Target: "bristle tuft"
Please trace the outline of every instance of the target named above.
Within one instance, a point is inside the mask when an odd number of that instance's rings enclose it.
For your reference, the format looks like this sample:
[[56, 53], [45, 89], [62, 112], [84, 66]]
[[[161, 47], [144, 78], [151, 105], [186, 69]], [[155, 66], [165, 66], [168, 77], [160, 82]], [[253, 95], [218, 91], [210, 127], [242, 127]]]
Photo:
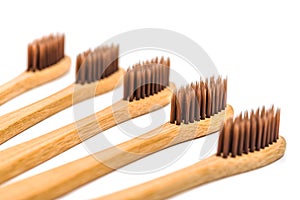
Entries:
[[44, 69], [56, 63], [64, 57], [64, 35], [58, 34], [56, 35], [51, 35], [34, 41], [30, 44], [28, 46], [28, 58], [27, 71], [30, 71], [35, 72], [35, 71]]
[[226, 158], [230, 155], [232, 156], [230, 157], [241, 156], [243, 153], [246, 154], [263, 149], [268, 146], [277, 141], [279, 136], [279, 132], [280, 110], [274, 111], [274, 106], [272, 106], [271, 109], [267, 110], [263, 107], [260, 112], [258, 108], [255, 114], [252, 110], [249, 119], [248, 111], [244, 112], [244, 118], [241, 113], [235, 120], [229, 119], [225, 121], [219, 137], [218, 148], [217, 155]]
[[191, 123], [195, 121], [204, 120], [205, 118], [209, 118], [214, 115], [225, 109], [226, 105], [227, 91], [227, 81], [223, 80], [223, 82], [220, 76], [216, 79], [212, 77], [210, 80], [202, 81], [194, 83], [184, 88], [180, 89], [174, 93], [171, 104], [171, 112], [170, 123], [175, 123], [179, 126], [182, 122], [186, 124]]
[[169, 59], [165, 60], [163, 57], [159, 60], [157, 56], [154, 59], [133, 65], [130, 69], [129, 67], [124, 77], [124, 94], [123, 99], [131, 101], [135, 100], [139, 100], [152, 95], [156, 94], [167, 87], [169, 85], [170, 63]]
[[78, 55], [76, 61], [76, 83], [80, 84], [91, 83], [107, 77], [114, 73], [115, 72], [119, 69], [118, 63], [119, 51], [119, 47], [117, 46], [112, 45], [110, 46], [101, 46], [94, 49], [93, 51], [91, 50], [86, 51]]

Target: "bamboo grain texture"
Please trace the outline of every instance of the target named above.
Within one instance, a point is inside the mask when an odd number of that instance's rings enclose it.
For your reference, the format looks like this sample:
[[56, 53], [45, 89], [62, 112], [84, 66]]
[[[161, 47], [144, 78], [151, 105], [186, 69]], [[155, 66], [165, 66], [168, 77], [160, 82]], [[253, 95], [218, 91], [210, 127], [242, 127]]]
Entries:
[[219, 156], [214, 155], [206, 159], [188, 167], [159, 178], [112, 194], [95, 199], [98, 200], [114, 200], [118, 199], [127, 200], [138, 200], [142, 199], [153, 200], [159, 200], [164, 199], [200, 185], [231, 176], [245, 172], [263, 167], [281, 158], [284, 154], [286, 146], [286, 140], [281, 136], [278, 141], [266, 148], [256, 152], [241, 156], [224, 158]]
[[22, 199], [51, 199], [56, 198], [73, 190], [91, 181], [107, 174], [117, 169], [152, 153], [176, 144], [212, 133], [220, 130], [222, 124], [225, 118], [233, 117], [233, 111], [232, 107], [228, 105], [225, 112], [223, 111], [210, 118], [186, 125], [185, 124], [178, 126], [174, 124], [167, 123], [158, 128], [147, 133], [141, 136], [111, 148], [101, 151], [97, 153], [69, 163], [37, 175], [6, 186], [0, 189], [0, 194], [3, 199], [13, 199], [17, 198]]
[[[124, 69], [120, 69], [110, 76], [106, 78], [96, 82], [82, 85], [78, 84], [73, 84], [58, 92], [52, 95], [34, 103], [12, 112], [4, 115], [0, 117], [0, 144], [4, 143], [13, 137], [41, 121], [58, 112], [79, 102], [92, 97], [98, 95], [102, 94], [114, 89], [118, 85], [124, 73]], [[54, 70], [52, 66], [39, 72], [34, 73], [42, 73], [46, 70]]]
[[130, 102], [122, 100], [105, 109], [83, 119], [31, 140], [7, 149], [0, 152], [0, 183], [1, 183], [44, 162], [53, 157], [60, 154], [65, 151], [87, 139], [118, 124], [136, 117], [146, 114], [169, 104], [172, 94], [172, 90], [176, 87], [171, 83], [170, 89], [167, 88], [157, 94], [153, 95], [141, 100]]
[[55, 64], [46, 68], [42, 70], [33, 72], [29, 71], [26, 71], [22, 73], [18, 76], [16, 77], [12, 80], [0, 86], [0, 105], [4, 104], [5, 103], [15, 97], [33, 88], [53, 80], [61, 76], [69, 71], [71, 65], [71, 61], [70, 57], [66, 56], [65, 57]]

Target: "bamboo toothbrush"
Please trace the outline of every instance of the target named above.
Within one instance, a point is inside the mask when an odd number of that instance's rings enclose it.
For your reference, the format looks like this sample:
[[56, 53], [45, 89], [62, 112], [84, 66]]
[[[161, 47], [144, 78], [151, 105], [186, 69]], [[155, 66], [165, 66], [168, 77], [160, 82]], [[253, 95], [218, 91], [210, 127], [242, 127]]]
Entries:
[[[225, 117], [230, 117], [234, 114], [231, 106], [226, 106], [226, 99], [227, 81], [218, 78], [216, 82], [213, 79], [210, 84], [204, 82], [181, 89], [173, 95], [171, 103], [171, 123], [169, 122], [156, 129], [149, 132], [141, 136], [116, 146], [58, 167], [37, 175], [6, 186], [0, 189], [0, 196], [4, 199], [52, 199], [67, 193], [95, 179], [111, 172], [127, 164], [160, 150], [179, 143], [206, 135], [220, 130], [223, 121]], [[8, 171], [0, 174], [4, 177]], [[135, 111], [139, 110], [136, 106]], [[7, 158], [9, 161], [10, 154]], [[20, 159], [20, 162], [24, 161]]]
[[[112, 127], [118, 124], [131, 119], [148, 113], [162, 106], [169, 104], [173, 92], [167, 87], [169, 80], [169, 59], [162, 58], [161, 60], [155, 59], [142, 65], [136, 65], [133, 69], [129, 69], [124, 77], [124, 99], [100, 111], [95, 114], [46, 134], [36, 138], [0, 152], [0, 183], [5, 181], [65, 151], [100, 132]], [[138, 81], [143, 81], [140, 88]], [[171, 89], [175, 87], [171, 85]]]
[[65, 38], [64, 35], [51, 35], [38, 40], [36, 40], [32, 43], [28, 45], [28, 65], [27, 70], [16, 77], [12, 80], [0, 86], [0, 105], [1, 105], [19, 95], [33, 88], [48, 82], [57, 78], [69, 71], [71, 62], [69, 57], [64, 55], [64, 42]]
[[179, 193], [194, 187], [213, 181], [263, 167], [274, 162], [279, 159], [284, 155], [286, 144], [285, 139], [279, 136], [279, 127], [280, 113], [279, 109], [274, 116], [274, 110], [273, 108], [265, 112], [264, 108], [259, 115], [259, 111], [255, 114], [252, 112], [249, 119], [247, 113], [243, 118], [241, 115], [233, 121], [232, 119], [228, 119], [224, 124], [222, 131], [219, 137], [219, 141], [217, 154], [188, 167], [170, 174], [142, 184], [96, 199], [99, 200], [114, 200], [118, 199], [127, 200], [136, 200], [143, 199], [154, 200], [165, 199]]
[[124, 70], [118, 67], [118, 46], [113, 46], [97, 47], [94, 51], [88, 51], [82, 54], [78, 55], [76, 63], [76, 73], [77, 75], [76, 82], [52, 95], [34, 103], [0, 117], [0, 145], [25, 130], [50, 116], [74, 104], [97, 95], [100, 95], [114, 89], [124, 73]]

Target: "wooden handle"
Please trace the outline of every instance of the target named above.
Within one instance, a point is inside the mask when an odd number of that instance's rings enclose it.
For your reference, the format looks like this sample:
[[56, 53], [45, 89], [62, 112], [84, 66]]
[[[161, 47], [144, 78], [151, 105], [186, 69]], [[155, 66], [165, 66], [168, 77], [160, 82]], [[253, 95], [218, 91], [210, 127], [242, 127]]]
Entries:
[[213, 181], [230, 176], [259, 168], [267, 165], [281, 158], [284, 154], [286, 146], [286, 142], [282, 136], [278, 141], [269, 147], [256, 152], [234, 158], [230, 157], [226, 159], [214, 155], [193, 165], [165, 176], [153, 180], [127, 189], [96, 199], [99, 200], [114, 200], [118, 199], [127, 200], [141, 200], [139, 199], [156, 200], [165, 199], [194, 187]]
[[[14, 199], [28, 199], [33, 200], [40, 199], [44, 200], [49, 199], [54, 199], [58, 194], [62, 194], [75, 188], [95, 178], [96, 177], [91, 177], [95, 174], [105, 174], [110, 172], [113, 170], [105, 166], [100, 164], [94, 157], [89, 157], [82, 159], [80, 163], [76, 162], [69, 163], [67, 166], [56, 168], [52, 170], [31, 178], [32, 179], [26, 179], [23, 181], [19, 182], [0, 188], [0, 193], [1, 199], [5, 199], [9, 200]], [[29, 190], [25, 184], [29, 184], [28, 186], [36, 187]], [[75, 176], [77, 180], [73, 182], [68, 180], [73, 180]]]
[[106, 165], [113, 169], [117, 169], [126, 165], [141, 158], [169, 147], [177, 144], [197, 138], [202, 137], [220, 130], [220, 129], [225, 118], [229, 118], [233, 116], [233, 109], [229, 104], [225, 110], [216, 115], [210, 118], [189, 124], [182, 124], [179, 126], [168, 122], [163, 125], [140, 136], [130, 140], [104, 151], [101, 151], [92, 155], [95, 157]]
[[[100, 132], [98, 123], [95, 120], [95, 116], [93, 115], [76, 122], [68, 125], [44, 135], [0, 152], [0, 183], [1, 183], [53, 157], [80, 143], [82, 141], [80, 136], [78, 132], [86, 138], [90, 137]], [[109, 119], [106, 124], [106, 128], [114, 126], [116, 124], [111, 111], [111, 107], [109, 107], [98, 113], [98, 120], [105, 120]]]
[[[224, 119], [225, 113], [224, 111], [208, 119], [188, 125], [184, 125], [183, 127], [168, 123], [139, 137], [97, 153], [92, 156], [88, 156], [56, 168], [21, 181], [0, 189], [0, 195], [4, 194], [7, 199], [13, 199], [22, 196], [23, 199], [52, 199], [71, 191], [80, 186], [134, 161], [152, 153], [176, 144], [192, 139], [196, 137], [200, 137], [220, 129], [221, 123]], [[233, 111], [231, 106], [228, 106], [226, 113], [227, 117], [232, 117]], [[215, 128], [208, 128], [212, 126]]]
[[[24, 180], [19, 182], [14, 183], [0, 189], [0, 193], [1, 199], [51, 199], [55, 198], [80, 186], [95, 179], [115, 170], [108, 165], [113, 164], [114, 160], [121, 160], [120, 164], [124, 164], [139, 158], [133, 154], [128, 154], [124, 151], [118, 151], [118, 148], [113, 147], [106, 150], [102, 151], [97, 154], [102, 159], [106, 159], [101, 162], [93, 156], [89, 156], [45, 172]], [[121, 145], [120, 148], [127, 148]], [[30, 190], [27, 186], [32, 187]]]
[[69, 71], [71, 64], [71, 59], [67, 56], [66, 56], [57, 63], [47, 68], [40, 71], [32, 72], [25, 72], [21, 74], [12, 80], [0, 86], [0, 105], [1, 105], [15, 97], [33, 88], [48, 82], [57, 78]]
[[66, 108], [71, 106], [71, 105], [92, 97], [96, 95], [100, 95], [104, 93], [113, 89], [120, 84], [120, 79], [122, 78], [124, 71], [123, 69], [119, 69], [119, 70], [107, 78], [93, 83], [81, 85], [79, 84], [73, 84], [66, 88], [52, 95], [37, 102], [12, 112], [4, 115], [0, 117], [0, 144], [1, 144], [25, 130], [41, 121]]
[[[148, 97], [142, 100], [130, 102], [124, 101], [120, 101], [109, 107], [95, 114], [88, 117], [44, 135], [0, 152], [0, 183], [1, 183], [41, 163], [59, 154], [89, 138], [115, 125], [150, 112], [169, 104], [172, 92], [167, 88], [156, 95]], [[176, 86], [171, 85], [171, 89]]]
[[0, 117], [0, 145], [23, 131], [32, 126], [63, 109], [71, 105], [72, 105], [72, 98], [73, 90], [74, 86], [72, 85], [57, 93], [48, 97], [37, 102], [12, 112], [4, 115]]

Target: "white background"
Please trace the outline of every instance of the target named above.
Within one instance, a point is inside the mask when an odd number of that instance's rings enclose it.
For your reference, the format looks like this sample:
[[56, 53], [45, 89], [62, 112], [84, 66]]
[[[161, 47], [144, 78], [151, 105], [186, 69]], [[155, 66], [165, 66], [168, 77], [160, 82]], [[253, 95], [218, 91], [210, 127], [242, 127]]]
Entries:
[[[74, 81], [74, 60], [77, 54], [89, 48], [95, 47], [116, 34], [140, 28], [160, 28], [172, 30], [185, 35], [195, 41], [206, 51], [213, 61], [221, 74], [229, 78], [228, 102], [233, 105], [236, 113], [263, 105], [269, 105], [274, 104], [282, 109], [282, 116], [280, 134], [286, 138], [287, 142], [286, 155], [279, 161], [262, 169], [229, 178], [199, 187], [172, 198], [175, 199], [214, 199], [218, 198], [233, 199], [252, 199], [256, 198], [281, 199], [288, 197], [299, 198], [296, 184], [299, 179], [298, 147], [300, 140], [298, 131], [299, 117], [299, 76], [297, 72], [300, 65], [300, 30], [299, 26], [300, 12], [300, 6], [298, 1], [265, 1], [259, 0], [247, 1], [180, 1], [128, 1], [31, 1], [9, 1], [0, 3], [0, 55], [1, 59], [0, 76], [0, 84], [4, 83], [25, 70], [26, 66], [26, 52], [27, 44], [36, 38], [55, 32], [61, 32], [66, 34], [66, 54], [72, 56], [72, 71], [62, 78], [28, 92], [0, 107], [0, 116], [49, 95], [68, 85]], [[185, 155], [174, 164], [154, 173], [137, 175], [115, 172], [91, 183], [69, 194], [62, 197], [62, 199], [87, 199], [99, 196], [137, 184], [174, 171], [197, 162], [204, 139], [197, 139]], [[69, 108], [29, 129], [5, 144], [0, 146], [1, 150], [43, 134], [74, 121], [73, 109]], [[82, 157], [88, 154], [83, 145], [78, 146], [12, 180], [15, 181]], [[134, 63], [153, 56], [144, 53], [122, 59], [120, 64], [125, 68]], [[95, 99], [95, 110], [99, 110], [111, 104], [112, 92]], [[194, 82], [195, 76], [189, 77], [191, 73], [183, 63], [175, 61], [171, 63], [173, 69], [183, 73], [186, 78]], [[117, 127], [104, 132], [112, 138], [122, 138], [122, 134]], [[136, 125], [143, 122], [145, 126], [149, 123], [149, 115], [135, 121]], [[167, 116], [170, 108], [165, 107]]]

